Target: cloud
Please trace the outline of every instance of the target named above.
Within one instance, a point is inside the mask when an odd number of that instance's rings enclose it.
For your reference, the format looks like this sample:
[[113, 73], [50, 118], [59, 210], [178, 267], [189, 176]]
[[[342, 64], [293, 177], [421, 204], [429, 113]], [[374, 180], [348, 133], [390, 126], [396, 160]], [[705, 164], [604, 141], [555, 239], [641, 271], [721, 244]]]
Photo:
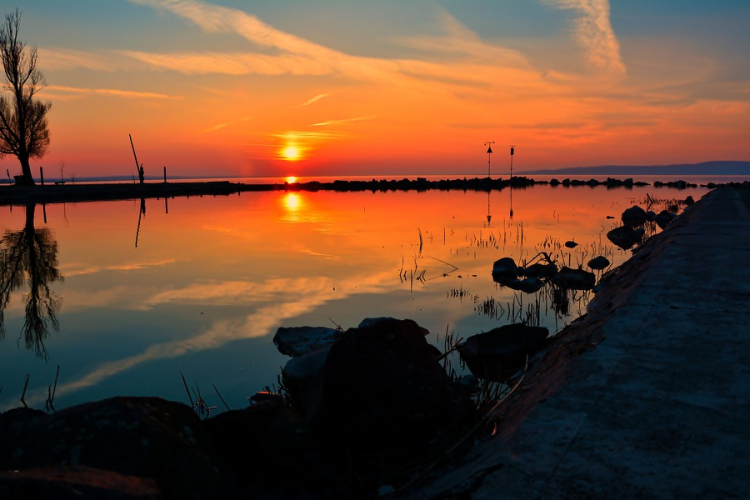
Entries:
[[[241, 75], [246, 74], [312, 76], [335, 75], [362, 81], [377, 82], [393, 85], [425, 76], [432, 79], [446, 79], [451, 82], [482, 82], [481, 72], [457, 70], [450, 65], [422, 61], [394, 60], [355, 56], [317, 44], [291, 34], [278, 30], [243, 11], [192, 0], [129, 0], [132, 2], [171, 12], [188, 20], [206, 32], [235, 34], [245, 39], [255, 47], [273, 53], [249, 52], [186, 52], [157, 54], [138, 51], [121, 51], [122, 55], [159, 69], [176, 71], [186, 74], [218, 74]], [[415, 38], [406, 40], [413, 46], [432, 50], [457, 51], [482, 57], [482, 64], [491, 64], [493, 68], [508, 65], [526, 68], [530, 67], [518, 52], [487, 45], [469, 30], [446, 12], [442, 11], [442, 22], [449, 35], [445, 38]]]
[[52, 93], [55, 98], [62, 100], [81, 97], [89, 95], [99, 95], [130, 99], [144, 99], [167, 100], [179, 100], [183, 97], [150, 92], [132, 91], [113, 89], [85, 88], [51, 85], [44, 88], [45, 92]]
[[202, 130], [201, 133], [208, 133], [220, 130], [229, 126], [248, 121], [248, 120], [252, 119], [252, 115], [247, 117], [244, 117], [240, 119], [227, 122], [223, 122], [212, 126]]
[[589, 63], [612, 74], [621, 75], [626, 74], [626, 68], [621, 59], [619, 44], [610, 20], [610, 7], [609, 0], [544, 0], [548, 3], [562, 9], [570, 9], [578, 12], [582, 15], [576, 20], [575, 35], [579, 42], [587, 51]]
[[65, 70], [77, 68], [81, 68], [98, 71], [111, 72], [120, 68], [123, 61], [118, 61], [109, 56], [69, 49], [51, 48], [47, 48], [39, 47], [38, 51], [40, 64], [40, 68], [44, 70]]
[[333, 125], [352, 122], [367, 120], [371, 119], [376, 118], [376, 115], [371, 115], [369, 116], [364, 116], [352, 118], [325, 121], [312, 124], [312, 126], [324, 126]]
[[329, 96], [329, 94], [325, 93], [317, 95], [316, 96], [308, 100], [302, 104], [297, 107], [303, 107], [308, 106], [320, 100]]

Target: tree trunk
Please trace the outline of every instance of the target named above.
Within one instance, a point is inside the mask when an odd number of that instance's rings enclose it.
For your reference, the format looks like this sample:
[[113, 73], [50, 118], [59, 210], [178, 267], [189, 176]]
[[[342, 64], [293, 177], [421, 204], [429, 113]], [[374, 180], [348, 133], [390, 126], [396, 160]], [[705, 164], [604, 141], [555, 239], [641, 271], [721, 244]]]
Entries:
[[21, 163], [22, 171], [22, 175], [19, 184], [27, 186], [31, 186], [36, 185], [32, 175], [28, 155], [24, 156], [18, 156]]

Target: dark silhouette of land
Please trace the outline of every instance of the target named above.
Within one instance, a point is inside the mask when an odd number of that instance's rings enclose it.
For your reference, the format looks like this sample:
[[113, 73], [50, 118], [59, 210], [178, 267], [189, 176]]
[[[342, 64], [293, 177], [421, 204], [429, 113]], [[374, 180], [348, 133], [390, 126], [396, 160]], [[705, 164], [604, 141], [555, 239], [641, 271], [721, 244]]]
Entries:
[[555, 170], [549, 169], [537, 169], [525, 172], [529, 175], [606, 175], [629, 176], [661, 176], [665, 175], [700, 176], [750, 176], [750, 161], [710, 161], [693, 164], [676, 164], [670, 165], [636, 166], [609, 165], [599, 166], [564, 168]]
[[[430, 180], [419, 177], [415, 179], [354, 181], [338, 180], [327, 182], [318, 181], [294, 183], [256, 184], [235, 183], [228, 181], [196, 182], [172, 182], [92, 184], [63, 184], [35, 186], [11, 185], [0, 187], [0, 206], [18, 204], [117, 200], [151, 198], [166, 198], [179, 196], [228, 195], [257, 191], [373, 191], [416, 191], [439, 190], [489, 191], [509, 188], [520, 189], [541, 185], [569, 187], [583, 186], [613, 188], [630, 188], [650, 185], [645, 182], [635, 181], [631, 178], [623, 179], [607, 178], [603, 180], [591, 179], [587, 180], [569, 179], [536, 180], [532, 178], [520, 176], [511, 178], [473, 178]], [[697, 184], [680, 181], [654, 182], [654, 187], [671, 187], [678, 188], [697, 187]], [[717, 187], [716, 183], [707, 183], [707, 187]]]

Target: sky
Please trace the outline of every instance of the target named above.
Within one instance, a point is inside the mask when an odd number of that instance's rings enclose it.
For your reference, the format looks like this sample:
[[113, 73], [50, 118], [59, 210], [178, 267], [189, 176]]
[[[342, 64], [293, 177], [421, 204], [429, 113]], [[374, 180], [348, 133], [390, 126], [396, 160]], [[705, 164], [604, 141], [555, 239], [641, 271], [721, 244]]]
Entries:
[[[398, 175], [486, 175], [490, 159], [493, 176], [508, 173], [511, 145], [515, 146], [514, 171], [597, 165], [656, 165], [722, 160], [750, 160], [750, 3], [746, 0], [414, 0], [343, 1], [155, 0], [20, 0], [4, 3], [3, 15], [17, 7], [22, 14], [20, 37], [38, 50], [38, 65], [48, 83], [39, 98], [53, 102], [49, 117], [51, 144], [44, 158], [32, 160], [32, 168], [44, 166], [46, 177], [135, 176], [129, 133], [147, 176], [160, 176], [165, 165], [170, 176], [219, 177]], [[17, 159], [5, 156], [0, 165], [13, 175], [21, 172]]]

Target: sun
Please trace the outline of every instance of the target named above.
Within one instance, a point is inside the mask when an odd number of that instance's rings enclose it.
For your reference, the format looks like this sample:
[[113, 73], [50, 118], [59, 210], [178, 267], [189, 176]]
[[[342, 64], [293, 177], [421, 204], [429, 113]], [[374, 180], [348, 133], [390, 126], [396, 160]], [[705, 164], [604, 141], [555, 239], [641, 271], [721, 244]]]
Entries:
[[282, 158], [288, 161], [295, 161], [300, 159], [301, 153], [298, 147], [294, 146], [288, 146], [282, 150], [281, 154]]
[[287, 176], [286, 178], [286, 182], [290, 184], [293, 184], [297, 182], [297, 177], [295, 176]]

